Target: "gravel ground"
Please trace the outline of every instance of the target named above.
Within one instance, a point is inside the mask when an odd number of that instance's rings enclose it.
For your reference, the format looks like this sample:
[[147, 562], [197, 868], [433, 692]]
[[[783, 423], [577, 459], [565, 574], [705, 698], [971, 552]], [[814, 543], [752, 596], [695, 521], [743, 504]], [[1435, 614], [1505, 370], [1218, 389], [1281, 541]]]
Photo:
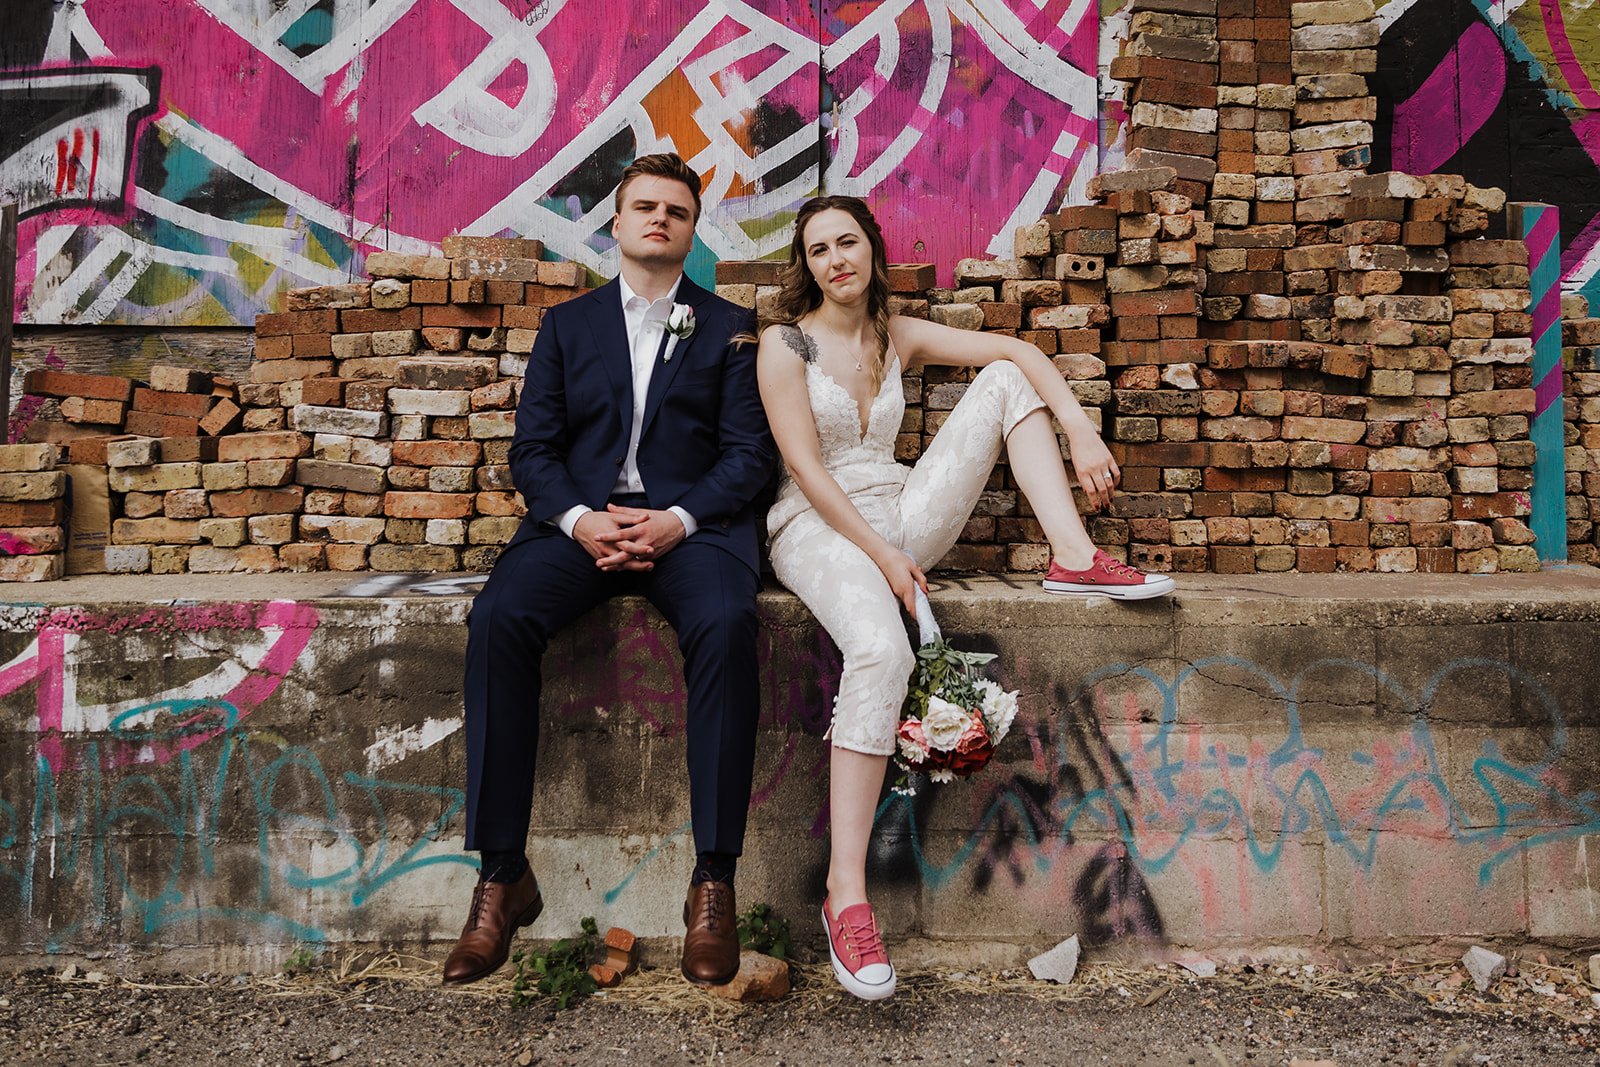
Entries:
[[796, 967], [793, 992], [776, 1004], [740, 1006], [716, 999], [662, 970], [643, 970], [618, 988], [557, 1013], [546, 999], [513, 1008], [509, 978], [503, 974], [466, 990], [442, 990], [430, 964], [389, 957], [362, 965], [288, 976], [123, 979], [74, 969], [0, 976], [0, 1049], [13, 1065], [160, 1064], [609, 1064], [822, 1065], [882, 1063], [1227, 1065], [1522, 1064], [1544, 1067], [1600, 1064], [1600, 1020], [1576, 966], [1529, 966], [1480, 996], [1449, 963], [1344, 973], [1301, 968], [1227, 969], [1202, 980], [1174, 967], [1139, 969], [1086, 965], [1066, 988], [1034, 982], [1023, 974], [903, 973], [897, 997], [873, 1006], [842, 996], [823, 966]]

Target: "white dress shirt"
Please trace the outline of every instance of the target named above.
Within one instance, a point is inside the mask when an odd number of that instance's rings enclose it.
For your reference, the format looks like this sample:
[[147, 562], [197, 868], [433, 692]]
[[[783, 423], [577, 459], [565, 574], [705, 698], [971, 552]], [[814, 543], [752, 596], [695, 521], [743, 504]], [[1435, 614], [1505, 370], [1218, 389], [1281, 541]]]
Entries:
[[[682, 280], [681, 273], [666, 294], [652, 302], [635, 293], [622, 276], [618, 277], [626, 333], [629, 339], [633, 379], [633, 405], [629, 443], [624, 463], [612, 491], [616, 494], [637, 494], [646, 491], [638, 469], [637, 454], [649, 388], [671, 308]], [[562, 531], [571, 538], [577, 521], [592, 509], [581, 503], [561, 514], [556, 521]], [[697, 531], [697, 521], [684, 509], [675, 505], [667, 508], [681, 520], [687, 537]], [[675, 336], [667, 336], [668, 347], [662, 356], [670, 357], [679, 339]]]

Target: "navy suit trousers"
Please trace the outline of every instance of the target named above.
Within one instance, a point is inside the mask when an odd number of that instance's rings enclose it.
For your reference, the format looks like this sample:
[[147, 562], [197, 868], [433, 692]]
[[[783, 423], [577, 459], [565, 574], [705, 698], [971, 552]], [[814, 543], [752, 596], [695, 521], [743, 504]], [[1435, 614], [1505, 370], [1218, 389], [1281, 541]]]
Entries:
[[583, 547], [567, 536], [542, 536], [511, 545], [498, 561], [471, 609], [465, 670], [465, 708], [468, 751], [467, 850], [524, 851], [529, 830], [539, 727], [542, 658], [553, 635], [604, 599], [623, 594], [645, 595], [675, 630], [683, 657], [687, 695], [687, 760], [696, 851], [741, 854], [751, 789], [759, 702], [757, 661], [756, 574], [729, 553], [711, 544], [688, 539], [659, 559], [651, 572], [601, 573]]

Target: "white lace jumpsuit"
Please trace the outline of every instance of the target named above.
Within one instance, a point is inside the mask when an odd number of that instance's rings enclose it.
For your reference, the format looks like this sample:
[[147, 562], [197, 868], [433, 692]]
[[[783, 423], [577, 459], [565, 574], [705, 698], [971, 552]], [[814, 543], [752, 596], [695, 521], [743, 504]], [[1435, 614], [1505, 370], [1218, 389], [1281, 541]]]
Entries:
[[[818, 366], [812, 345], [804, 373], [824, 465], [867, 523], [890, 543], [904, 549], [924, 570], [939, 561], [954, 544], [982, 492], [1007, 435], [1027, 414], [1046, 406], [1018, 367], [1010, 361], [997, 361], [979, 372], [914, 468], [896, 462], [893, 449], [905, 408], [899, 359], [894, 353], [863, 433], [858, 406], [847, 390]], [[772, 566], [780, 581], [802, 599], [841, 650], [844, 665], [829, 733], [834, 746], [874, 755], [890, 755], [915, 656], [902, 619], [902, 608], [883, 574], [866, 553], [826, 523], [785, 470], [768, 522]]]

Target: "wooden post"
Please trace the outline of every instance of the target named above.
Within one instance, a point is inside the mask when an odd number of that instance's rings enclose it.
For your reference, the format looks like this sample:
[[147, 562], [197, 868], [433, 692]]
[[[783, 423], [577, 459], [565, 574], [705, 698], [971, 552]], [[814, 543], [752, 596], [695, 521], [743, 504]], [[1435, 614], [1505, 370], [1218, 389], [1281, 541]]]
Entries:
[[10, 443], [10, 432], [12, 353], [17, 247], [17, 207], [13, 202], [0, 206], [0, 444]]

